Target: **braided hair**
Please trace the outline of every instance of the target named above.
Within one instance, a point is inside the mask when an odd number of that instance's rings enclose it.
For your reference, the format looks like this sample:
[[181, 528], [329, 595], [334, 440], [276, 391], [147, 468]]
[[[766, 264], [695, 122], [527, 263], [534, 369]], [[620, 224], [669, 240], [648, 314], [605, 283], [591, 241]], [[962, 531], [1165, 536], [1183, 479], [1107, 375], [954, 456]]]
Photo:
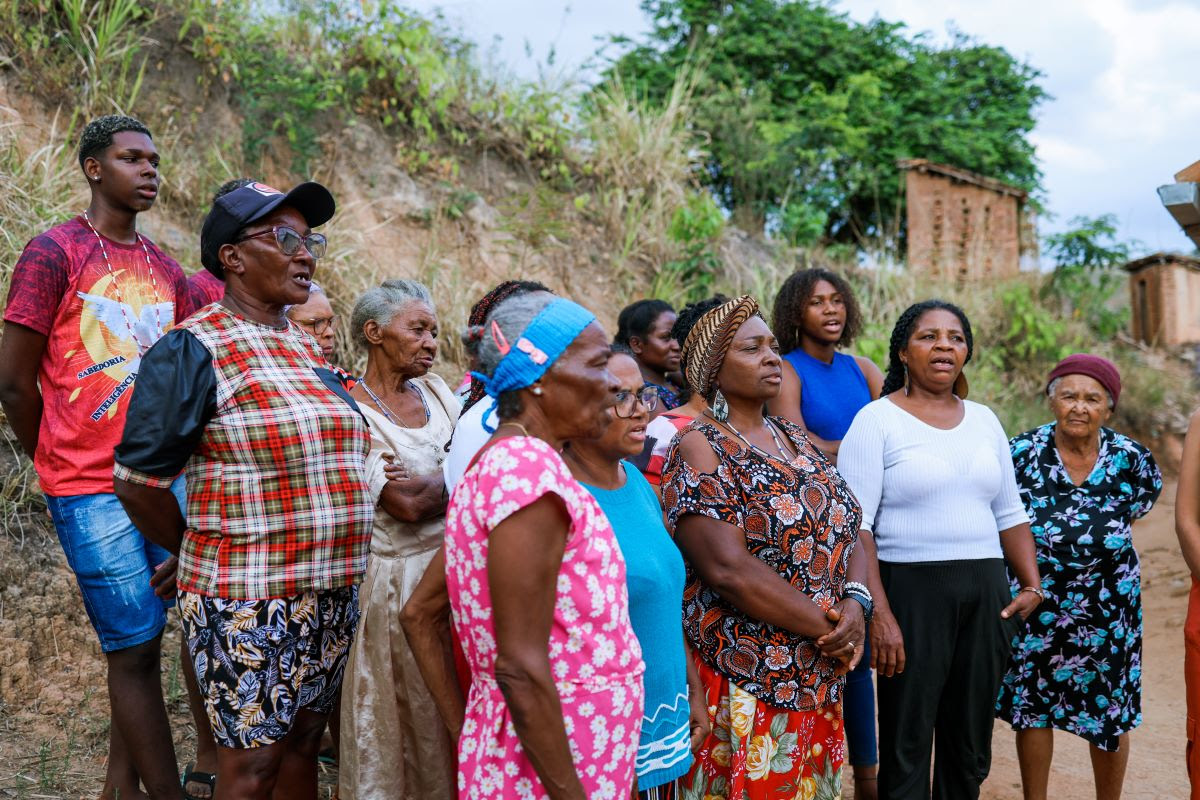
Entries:
[[[478, 356], [480, 338], [479, 333], [492, 310], [502, 301], [515, 295], [536, 292], [552, 292], [549, 288], [539, 282], [523, 280], [508, 280], [499, 284], [481, 298], [471, 309], [467, 322], [467, 328], [463, 336], [463, 342], [469, 354], [474, 358]], [[472, 377], [471, 386], [462, 409], [463, 413], [485, 396], [485, 390], [482, 382]]]
[[845, 322], [837, 346], [849, 346], [861, 331], [862, 321], [861, 312], [851, 286], [842, 276], [821, 267], [796, 271], [784, 283], [775, 298], [771, 321], [772, 331], [778, 341], [781, 352], [789, 353], [800, 347], [801, 341], [800, 325], [807, 305], [818, 282], [824, 280], [831, 284], [842, 297], [845, 308]]
[[[700, 318], [710, 311], [728, 302], [729, 298], [721, 293], [707, 299], [688, 304], [678, 311], [676, 320], [670, 332], [672, 338], [683, 344]], [[693, 392], [686, 379], [686, 365], [681, 365], [681, 373], [679, 398], [680, 404], [686, 403], [690, 398]]]
[[970, 361], [973, 353], [973, 333], [968, 319], [964, 311], [956, 305], [939, 299], [932, 299], [911, 305], [899, 317], [893, 329], [890, 340], [888, 368], [881, 392], [881, 396], [887, 395], [902, 388], [905, 384], [905, 368], [900, 359], [900, 351], [906, 347], [919, 319], [927, 312], [933, 310], [944, 310], [954, 314], [962, 325], [967, 347], [967, 355], [964, 365]]

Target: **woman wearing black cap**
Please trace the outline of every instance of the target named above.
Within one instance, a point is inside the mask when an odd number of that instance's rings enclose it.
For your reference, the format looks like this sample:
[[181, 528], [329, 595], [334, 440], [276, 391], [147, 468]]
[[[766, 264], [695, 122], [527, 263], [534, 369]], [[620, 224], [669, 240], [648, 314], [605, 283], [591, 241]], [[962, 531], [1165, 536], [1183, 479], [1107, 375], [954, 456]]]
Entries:
[[[218, 745], [218, 786], [223, 797], [316, 797], [316, 757], [327, 716], [340, 689], [345, 662], [358, 620], [356, 590], [365, 567], [373, 510], [363, 470], [370, 439], [364, 419], [312, 339], [286, 318], [284, 308], [307, 300], [316, 263], [325, 251], [325, 237], [310, 230], [332, 218], [335, 202], [324, 186], [306, 182], [286, 194], [256, 182], [217, 196], [204, 224], [201, 238], [202, 264], [226, 283], [224, 297], [170, 332], [142, 358], [138, 389], [116, 457], [116, 494], [145, 536], [179, 556], [178, 583], [184, 630]], [[185, 469], [189, 490], [186, 522], [178, 507], [165, 501], [166, 486]]]

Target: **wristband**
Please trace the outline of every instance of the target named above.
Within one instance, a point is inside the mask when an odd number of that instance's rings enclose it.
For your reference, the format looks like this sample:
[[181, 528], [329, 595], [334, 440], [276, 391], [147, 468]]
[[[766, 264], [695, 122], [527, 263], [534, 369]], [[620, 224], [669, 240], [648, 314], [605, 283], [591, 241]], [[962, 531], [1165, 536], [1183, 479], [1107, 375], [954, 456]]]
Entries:
[[873, 603], [869, 597], [865, 597], [857, 592], [848, 592], [845, 596], [846, 599], [852, 599], [859, 603], [863, 609], [865, 622], [870, 623], [873, 615]]

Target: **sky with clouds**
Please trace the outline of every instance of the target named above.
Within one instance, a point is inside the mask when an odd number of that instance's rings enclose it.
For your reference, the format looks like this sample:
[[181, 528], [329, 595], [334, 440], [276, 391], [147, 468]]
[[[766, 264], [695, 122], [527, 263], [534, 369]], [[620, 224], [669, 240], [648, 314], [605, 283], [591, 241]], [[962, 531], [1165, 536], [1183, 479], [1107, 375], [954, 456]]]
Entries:
[[[1053, 98], [1042, 105], [1033, 138], [1041, 165], [1049, 218], [1039, 221], [1042, 233], [1064, 228], [1075, 215], [1116, 214], [1123, 238], [1139, 240], [1139, 252], [1194, 249], [1158, 201], [1155, 189], [1200, 156], [1200, 52], [1195, 33], [1200, 30], [1200, 0], [839, 0], [836, 8], [863, 22], [874, 16], [905, 23], [912, 32], [926, 31], [937, 41], [946, 41], [949, 26], [1005, 49], [1044, 72], [1043, 86]], [[636, 0], [449, 0], [440, 2], [408, 1], [417, 10], [440, 8], [448, 21], [517, 75], [529, 78], [576, 75], [610, 33], [638, 37], [649, 25]]]

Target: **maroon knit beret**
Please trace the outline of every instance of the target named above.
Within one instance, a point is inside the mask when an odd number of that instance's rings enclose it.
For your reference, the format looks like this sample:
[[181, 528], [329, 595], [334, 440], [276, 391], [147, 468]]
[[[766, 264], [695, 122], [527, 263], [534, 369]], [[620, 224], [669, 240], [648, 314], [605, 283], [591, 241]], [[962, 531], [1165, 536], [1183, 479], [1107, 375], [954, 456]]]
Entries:
[[1049, 389], [1049, 384], [1058, 378], [1073, 374], [1085, 375], [1094, 379], [1106, 389], [1112, 400], [1113, 409], [1115, 409], [1121, 389], [1121, 381], [1119, 373], [1115, 365], [1107, 359], [1094, 355], [1081, 353], [1068, 356], [1058, 363], [1050, 373], [1047, 382], [1047, 393]]

